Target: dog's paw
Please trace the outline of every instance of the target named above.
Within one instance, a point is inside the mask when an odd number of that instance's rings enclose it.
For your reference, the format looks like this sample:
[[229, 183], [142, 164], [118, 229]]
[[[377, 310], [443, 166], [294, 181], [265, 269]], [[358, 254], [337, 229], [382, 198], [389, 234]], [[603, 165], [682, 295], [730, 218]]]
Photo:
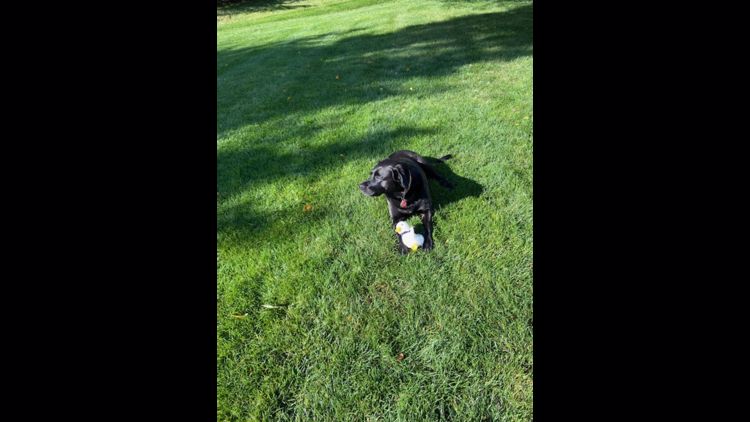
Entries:
[[425, 240], [423, 245], [423, 249], [427, 251], [432, 250], [434, 247], [434, 245], [432, 241], [430, 240]]

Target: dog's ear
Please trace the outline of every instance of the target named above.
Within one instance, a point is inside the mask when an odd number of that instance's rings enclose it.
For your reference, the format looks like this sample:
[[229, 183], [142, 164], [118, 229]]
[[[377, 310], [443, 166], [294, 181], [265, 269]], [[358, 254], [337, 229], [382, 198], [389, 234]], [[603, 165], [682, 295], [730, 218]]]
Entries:
[[392, 176], [395, 181], [400, 184], [403, 189], [407, 189], [411, 177], [409, 172], [407, 168], [400, 164], [396, 164], [396, 165], [392, 167]]

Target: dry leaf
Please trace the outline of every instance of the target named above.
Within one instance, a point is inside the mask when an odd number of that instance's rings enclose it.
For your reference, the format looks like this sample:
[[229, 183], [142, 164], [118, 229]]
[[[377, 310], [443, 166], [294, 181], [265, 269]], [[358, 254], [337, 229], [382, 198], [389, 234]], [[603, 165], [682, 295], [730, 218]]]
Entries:
[[399, 353], [396, 359], [399, 362], [404, 361], [402, 360], [406, 357], [405, 356], [403, 353]]
[[261, 305], [263, 308], [270, 309], [283, 309], [287, 306], [285, 305], [277, 305], [263, 304]]
[[310, 204], [306, 204], [305, 206], [304, 204], [303, 211], [306, 212], [310, 212], [312, 209], [312, 205]]

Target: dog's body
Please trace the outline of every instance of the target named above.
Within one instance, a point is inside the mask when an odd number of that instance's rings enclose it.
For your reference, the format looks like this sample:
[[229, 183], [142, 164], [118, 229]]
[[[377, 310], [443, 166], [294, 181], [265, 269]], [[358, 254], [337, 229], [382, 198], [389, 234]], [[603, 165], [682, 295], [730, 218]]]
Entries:
[[[433, 249], [433, 217], [434, 211], [427, 179], [433, 179], [443, 186], [450, 189], [453, 184], [436, 172], [432, 165], [419, 155], [411, 151], [402, 150], [392, 154], [386, 159], [379, 162], [373, 169], [370, 178], [358, 186], [365, 195], [372, 196], [384, 195], [387, 201], [393, 229], [400, 222], [416, 214], [420, 216], [425, 232], [423, 249], [428, 250]], [[400, 248], [402, 253], [408, 253], [408, 249], [399, 241]], [[447, 155], [437, 160], [443, 161], [449, 159], [451, 155]]]

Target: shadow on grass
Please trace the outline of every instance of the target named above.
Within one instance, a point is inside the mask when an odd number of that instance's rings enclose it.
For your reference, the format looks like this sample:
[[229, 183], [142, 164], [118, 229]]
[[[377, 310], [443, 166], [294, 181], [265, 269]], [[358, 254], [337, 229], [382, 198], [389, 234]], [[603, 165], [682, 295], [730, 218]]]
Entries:
[[[471, 15], [434, 23], [407, 27], [392, 33], [373, 35], [354, 35], [359, 29], [250, 48], [218, 50], [217, 55], [217, 138], [248, 125], [269, 123], [273, 126], [284, 125], [283, 135], [267, 136], [258, 130], [256, 142], [246, 139], [235, 145], [229, 144], [217, 149], [217, 191], [221, 203], [255, 184], [272, 182], [285, 178], [312, 180], [319, 174], [334, 169], [347, 159], [369, 158], [374, 163], [406, 145], [411, 138], [433, 134], [435, 130], [430, 128], [400, 127], [388, 130], [375, 130], [358, 139], [332, 139], [321, 145], [307, 145], [306, 139], [325, 128], [305, 121], [307, 115], [332, 106], [358, 105], [395, 96], [425, 96], [445, 88], [436, 83], [418, 92], [411, 92], [405, 84], [414, 78], [436, 77], [449, 74], [467, 64], [486, 61], [511, 60], [532, 54], [532, 6], [526, 5], [503, 12]], [[220, 206], [217, 218], [219, 235], [233, 238], [233, 243], [258, 242], [279, 235], [288, 240], [296, 238], [303, 226], [323, 217], [323, 208], [305, 215], [297, 208], [281, 211], [260, 211], [252, 204], [240, 201], [230, 206]], [[473, 180], [454, 174], [448, 164], [436, 164], [437, 170], [456, 185], [455, 190], [447, 190], [433, 183], [431, 187], [436, 210], [466, 197], [479, 195], [483, 188]], [[327, 37], [344, 34], [351, 35], [331, 44], [324, 44]], [[325, 124], [346, 124], [346, 119], [342, 118]]]
[[310, 7], [306, 5], [296, 5], [301, 0], [257, 0], [235, 1], [223, 1], [219, 0], [217, 7], [217, 16], [229, 16], [241, 13], [268, 11], [285, 10]]
[[447, 189], [441, 186], [434, 181], [430, 181], [430, 189], [435, 209], [439, 211], [443, 207], [460, 200], [469, 197], [477, 197], [483, 192], [483, 188], [480, 184], [473, 180], [459, 175], [453, 172], [449, 167], [450, 161], [448, 163], [438, 162], [435, 158], [425, 157], [432, 162], [437, 162], [434, 166], [436, 171], [454, 184], [454, 189]]
[[261, 143], [234, 149], [224, 148], [217, 151], [218, 194], [225, 199], [256, 183], [267, 182], [286, 177], [310, 177], [319, 172], [334, 169], [343, 161], [364, 157], [386, 156], [404, 144], [407, 139], [419, 136], [427, 136], [434, 133], [433, 129], [425, 128], [401, 127], [392, 130], [384, 131], [375, 131], [360, 138], [343, 142], [334, 142], [312, 147], [297, 146], [291, 151], [285, 151], [278, 143], [283, 140], [266, 139]]
[[488, 61], [509, 60], [532, 55], [532, 5], [523, 5], [506, 11], [471, 15], [428, 24], [410, 26], [391, 33], [353, 35], [328, 44], [329, 34], [254, 47], [217, 50], [217, 135], [221, 137], [231, 131], [252, 124], [258, 124], [292, 113], [303, 114], [339, 105], [357, 105], [400, 95], [425, 95], [429, 92], [410, 91], [404, 84], [413, 79], [448, 75], [466, 64]]
[[[427, 136], [434, 133], [434, 129], [424, 128], [401, 127], [390, 131], [376, 131], [355, 140], [344, 143], [335, 142], [321, 146], [308, 148], [298, 152], [285, 152], [273, 143], [264, 143], [248, 148], [217, 150], [218, 186], [219, 201], [224, 201], [256, 183], [268, 183], [278, 179], [299, 177], [305, 180], [314, 180], [317, 174], [327, 171], [335, 171], [344, 160], [375, 156], [385, 157], [397, 149], [401, 149], [408, 139], [418, 136]], [[252, 204], [240, 201], [237, 205], [222, 206], [217, 216], [217, 228], [219, 233], [232, 236], [236, 242], [261, 240], [282, 225], [285, 227], [283, 235], [287, 238], [295, 237], [302, 223], [308, 224], [322, 217], [323, 213], [319, 206], [310, 214], [301, 213], [301, 202], [299, 207], [278, 212], [260, 212]], [[355, 186], [353, 192], [359, 193]]]
[[437, 0], [443, 3], [449, 5], [471, 5], [473, 9], [475, 7], [489, 6], [493, 6], [493, 4], [511, 4], [515, 2], [518, 3], [529, 3], [529, 0]]
[[[441, 209], [453, 203], [469, 197], [478, 197], [484, 190], [483, 186], [472, 179], [458, 175], [449, 166], [449, 164], [442, 162], [433, 157], [424, 156], [424, 158], [431, 162], [438, 173], [453, 183], [454, 189], [446, 189], [433, 180], [428, 181], [432, 198], [433, 205], [437, 215], [439, 215]], [[422, 223], [415, 221], [414, 228], [419, 233], [424, 233], [424, 227]]]
[[[231, 178], [236, 182], [233, 190], [226, 189], [218, 193], [225, 198], [239, 192], [246, 186], [261, 182], [265, 183], [284, 177], [301, 177], [305, 180], [313, 180], [316, 174], [337, 169], [342, 160], [372, 156], [384, 158], [394, 151], [402, 148], [407, 139], [416, 136], [427, 136], [433, 133], [432, 129], [403, 127], [387, 132], [375, 132], [349, 144], [335, 143], [310, 149], [302, 153], [283, 153], [272, 147], [262, 146], [234, 151], [219, 151], [219, 169], [235, 168], [240, 171]], [[223, 236], [229, 236], [234, 244], [252, 243], [273, 237], [293, 241], [303, 228], [321, 221], [327, 215], [326, 204], [317, 204], [311, 213], [302, 212], [303, 203], [277, 211], [259, 211], [250, 203], [241, 201], [235, 205], [222, 207], [217, 217], [217, 230]], [[438, 212], [443, 207], [465, 198], [479, 196], [484, 188], [473, 180], [454, 173], [447, 164], [430, 157], [425, 157], [434, 164], [437, 171], [455, 185], [450, 191], [431, 180], [430, 187], [435, 208]], [[360, 194], [355, 185], [351, 191]], [[361, 200], [373, 200], [363, 196]]]

